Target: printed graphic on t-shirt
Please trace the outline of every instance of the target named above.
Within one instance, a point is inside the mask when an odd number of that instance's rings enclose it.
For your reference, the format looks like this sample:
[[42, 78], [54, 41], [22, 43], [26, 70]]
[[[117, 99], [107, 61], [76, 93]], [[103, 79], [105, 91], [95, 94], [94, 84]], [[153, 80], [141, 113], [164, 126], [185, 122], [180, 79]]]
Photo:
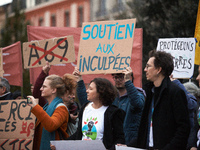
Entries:
[[83, 136], [83, 140], [96, 140], [97, 134], [97, 130], [95, 125], [98, 124], [97, 117], [96, 118], [92, 118], [92, 116], [89, 120], [88, 117], [86, 121], [84, 121], [84, 125], [82, 129]]

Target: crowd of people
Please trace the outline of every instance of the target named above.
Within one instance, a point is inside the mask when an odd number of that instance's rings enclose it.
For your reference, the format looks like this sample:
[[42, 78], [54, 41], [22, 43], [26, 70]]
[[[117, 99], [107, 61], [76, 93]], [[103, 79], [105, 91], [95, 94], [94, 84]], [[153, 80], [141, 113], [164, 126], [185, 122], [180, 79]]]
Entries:
[[[114, 150], [116, 146], [120, 146], [133, 147], [150, 150], [200, 150], [200, 109], [199, 104], [200, 90], [194, 82], [189, 82], [182, 84], [178, 79], [174, 79], [172, 73], [174, 68], [173, 57], [168, 53], [161, 51], [150, 51], [149, 55], [149, 59], [144, 69], [146, 75], [147, 83], [141, 88], [134, 86], [134, 75], [131, 67], [126, 68], [122, 72], [111, 74], [115, 85], [107, 79], [103, 78], [94, 78], [89, 84], [87, 90], [78, 67], [75, 66], [73, 74], [65, 74], [61, 77], [53, 74], [49, 76], [50, 66], [48, 62], [44, 66], [33, 87], [32, 96], [27, 96], [30, 101], [28, 106], [32, 107], [31, 112], [36, 116], [35, 131], [33, 145], [33, 150], [54, 150], [57, 148], [49, 142], [53, 140], [101, 140], [107, 150]], [[13, 93], [10, 92], [10, 86], [8, 81], [4, 78], [0, 77], [0, 100], [18, 99], [27, 97], [25, 96], [20, 97], [20, 91]], [[200, 65], [199, 68], [199, 74], [196, 79], [200, 83]], [[39, 99], [38, 104], [36, 99]]]

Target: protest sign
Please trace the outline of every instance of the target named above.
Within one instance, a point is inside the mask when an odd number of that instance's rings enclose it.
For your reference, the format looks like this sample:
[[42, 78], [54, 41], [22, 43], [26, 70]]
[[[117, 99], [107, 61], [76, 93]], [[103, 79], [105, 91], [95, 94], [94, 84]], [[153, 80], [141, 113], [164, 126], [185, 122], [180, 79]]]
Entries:
[[32, 149], [34, 131], [35, 121], [35, 117], [31, 112], [31, 107], [26, 105], [28, 104], [26, 99], [22, 99], [20, 100], [1, 100], [0, 103], [0, 148], [8, 150], [9, 149], [15, 150], [16, 149]]
[[165, 39], [159, 39], [158, 42], [157, 46], [157, 50], [162, 51], [164, 51], [170, 53], [173, 57], [174, 64], [174, 68], [173, 73], [172, 72], [174, 78], [190, 78], [193, 76], [194, 68], [195, 49], [195, 47], [196, 43], [195, 38], [167, 38]]
[[48, 61], [50, 65], [57, 64], [67, 63], [74, 62], [75, 60], [75, 56], [74, 43], [73, 36], [66, 36], [62, 37], [50, 39], [47, 39], [38, 41], [28, 42], [23, 43], [23, 50], [24, 64], [24, 68], [32, 68], [36, 67], [43, 66], [47, 63], [45, 62]]
[[98, 150], [106, 150], [106, 149], [103, 144], [101, 140], [63, 140], [61, 141], [50, 141], [50, 143], [54, 145], [56, 148], [56, 150], [95, 150], [93, 149]]
[[[52, 27], [36, 26], [32, 26], [28, 25], [27, 28], [28, 37], [28, 41], [38, 40], [47, 39], [55, 37], [60, 37], [68, 35], [73, 35], [74, 41], [75, 50], [76, 58], [78, 57], [78, 52], [80, 41], [81, 29], [83, 28], [63, 27]], [[133, 71], [134, 77], [134, 85], [138, 87], [142, 87], [142, 57], [143, 37], [143, 29], [141, 28], [136, 28], [134, 33], [134, 37], [132, 50], [131, 61], [131, 67]], [[65, 74], [66, 73], [73, 73], [75, 64], [77, 64], [76, 60], [75, 63], [71, 63], [56, 65], [52, 65], [50, 70], [50, 74], [57, 74], [61, 76]], [[113, 82], [112, 76], [109, 74], [106, 75], [102, 74], [90, 74], [88, 75], [84, 75], [82, 76], [85, 83], [90, 83], [91, 80], [97, 77], [102, 77], [106, 78], [112, 82]], [[31, 84], [34, 84], [42, 69], [42, 67], [38, 67], [36, 68], [30, 68], [30, 80]]]
[[81, 74], [97, 74], [104, 73], [102, 74], [113, 73], [121, 73], [123, 69], [124, 69], [130, 66], [134, 34], [136, 22], [136, 19], [128, 19], [126, 20], [109, 21], [105, 21], [93, 22], [83, 23], [82, 28], [79, 50], [77, 62], [77, 65]]
[[118, 150], [145, 150], [143, 149], [142, 149], [131, 147], [119, 146], [115, 145], [115, 149]]

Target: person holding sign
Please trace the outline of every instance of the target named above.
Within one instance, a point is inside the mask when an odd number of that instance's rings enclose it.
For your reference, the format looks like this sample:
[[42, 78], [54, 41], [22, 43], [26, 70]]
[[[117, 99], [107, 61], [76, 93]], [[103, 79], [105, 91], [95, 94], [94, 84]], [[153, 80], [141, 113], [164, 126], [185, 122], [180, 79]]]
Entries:
[[123, 128], [123, 123], [125, 115], [125, 112], [121, 109], [120, 109], [113, 105], [112, 104], [115, 98], [117, 93], [116, 89], [109, 80], [108, 80], [104, 78], [96, 78], [91, 81], [87, 90], [86, 91], [85, 85], [80, 75], [80, 71], [76, 68], [73, 74], [79, 77], [79, 79], [77, 89], [77, 95], [80, 101], [80, 98], [81, 100], [86, 102], [82, 107], [79, 113], [79, 119], [78, 128], [76, 132], [70, 137], [66, 140], [102, 140], [104, 145], [107, 149], [114, 149], [115, 144], [120, 143], [120, 144], [124, 144], [125, 142]]
[[115, 100], [113, 103], [113, 104], [122, 109], [126, 112], [126, 114], [123, 126], [124, 131], [125, 135], [125, 139], [127, 146], [132, 140], [132, 142], [137, 140], [138, 130], [142, 113], [143, 107], [144, 107], [145, 95], [142, 89], [140, 88], [136, 88], [133, 83], [133, 73], [131, 67], [128, 67], [121, 73], [112, 74], [113, 78], [113, 79], [115, 82], [115, 86], [118, 90], [119, 95]]
[[152, 150], [158, 149], [167, 150], [182, 150], [186, 149], [188, 137], [190, 132], [190, 127], [189, 116], [188, 112], [186, 95], [182, 89], [170, 81], [169, 75], [170, 76], [174, 68], [173, 62], [173, 58], [170, 54], [163, 51], [151, 51], [149, 54], [149, 59], [144, 70], [146, 73], [146, 79], [151, 83], [147, 83], [144, 87], [147, 96], [146, 99], [138, 134], [137, 147]]
[[62, 137], [59, 137], [59, 133], [60, 131], [65, 138], [69, 137], [69, 136], [66, 131], [69, 117], [69, 113], [67, 109], [66, 105], [63, 104], [63, 101], [61, 97], [68, 91], [69, 96], [73, 90], [76, 86], [76, 83], [74, 82], [74, 78], [69, 78], [68, 76], [64, 76], [63, 78], [57, 75], [50, 75], [45, 78], [45, 79], [43, 84], [40, 90], [42, 91], [41, 96], [45, 98], [47, 102], [43, 108], [38, 104], [36, 103], [36, 99], [32, 96], [26, 96], [29, 98], [30, 102], [28, 105], [32, 107], [32, 108], [31, 112], [37, 117], [37, 121], [35, 127], [35, 132], [34, 136], [33, 149], [36, 150], [49, 150], [50, 148], [50, 140], [58, 140]]

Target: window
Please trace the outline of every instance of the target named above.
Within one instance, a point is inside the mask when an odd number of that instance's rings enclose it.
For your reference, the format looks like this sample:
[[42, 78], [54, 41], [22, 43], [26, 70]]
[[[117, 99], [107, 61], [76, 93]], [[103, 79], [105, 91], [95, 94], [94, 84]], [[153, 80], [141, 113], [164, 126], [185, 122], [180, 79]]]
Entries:
[[78, 9], [78, 27], [82, 27], [83, 19], [83, 7], [81, 5]]
[[55, 28], [56, 24], [56, 17], [57, 16], [53, 15], [51, 17], [51, 26], [54, 26]]
[[42, 16], [39, 20], [39, 26], [43, 26], [43, 19]]
[[98, 17], [107, 15], [106, 14], [106, 1], [104, 0], [99, 0], [99, 9], [96, 13], [97, 18]]
[[70, 25], [70, 16], [69, 11], [66, 11], [65, 14], [65, 20], [64, 18], [65, 22], [65, 27], [69, 27]]

